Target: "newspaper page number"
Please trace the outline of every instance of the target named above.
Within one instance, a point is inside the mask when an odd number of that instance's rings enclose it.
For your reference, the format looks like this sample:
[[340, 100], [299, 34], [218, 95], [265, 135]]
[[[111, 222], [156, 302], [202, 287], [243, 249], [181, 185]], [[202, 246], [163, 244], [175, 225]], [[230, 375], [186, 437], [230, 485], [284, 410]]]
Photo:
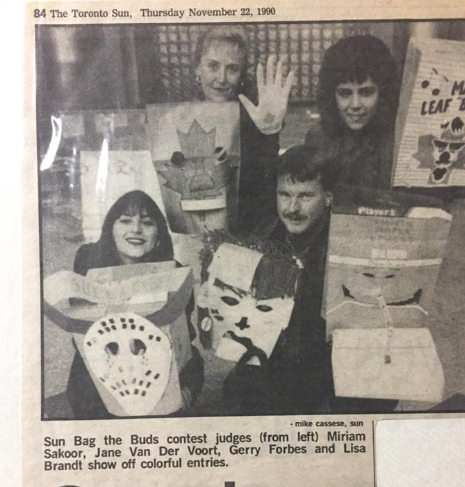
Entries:
[[43, 9], [35, 9], [34, 12], [34, 18], [39, 18], [41, 17], [46, 18], [46, 10], [45, 8]]

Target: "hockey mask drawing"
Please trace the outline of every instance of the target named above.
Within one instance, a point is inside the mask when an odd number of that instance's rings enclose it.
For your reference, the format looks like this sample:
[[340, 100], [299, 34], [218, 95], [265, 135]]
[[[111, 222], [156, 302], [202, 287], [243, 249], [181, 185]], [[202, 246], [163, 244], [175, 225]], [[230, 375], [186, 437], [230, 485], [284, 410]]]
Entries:
[[418, 143], [418, 152], [413, 156], [421, 162], [420, 168], [430, 168], [430, 181], [435, 184], [447, 184], [452, 170], [465, 168], [465, 124], [460, 117], [456, 117], [451, 120], [447, 120], [440, 125], [440, 131], [439, 135], [424, 135], [419, 138]]
[[162, 397], [169, 382], [173, 354], [170, 340], [159, 328], [147, 319], [132, 313], [109, 315], [95, 322], [89, 329], [84, 338], [84, 357], [88, 367], [94, 378], [118, 404], [127, 416], [142, 416], [150, 414], [155, 408]]
[[226, 360], [239, 361], [255, 365], [263, 365], [270, 356], [281, 333], [288, 326], [294, 303], [294, 295], [298, 272], [296, 267], [278, 258], [269, 258], [258, 251], [225, 242], [218, 248], [208, 269], [209, 279], [201, 285], [197, 305], [208, 310], [209, 317], [203, 320], [202, 325], [203, 330], [211, 329], [213, 347], [217, 356]]

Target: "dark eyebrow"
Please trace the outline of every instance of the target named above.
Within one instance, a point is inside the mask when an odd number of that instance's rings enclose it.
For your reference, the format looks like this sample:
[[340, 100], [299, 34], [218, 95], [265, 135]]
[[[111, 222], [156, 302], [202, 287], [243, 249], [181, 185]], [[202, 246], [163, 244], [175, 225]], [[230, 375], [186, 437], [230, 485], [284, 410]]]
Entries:
[[247, 295], [248, 294], [247, 292], [230, 285], [229, 285], [218, 279], [215, 279], [214, 284], [216, 286], [223, 290], [228, 289], [239, 297], [241, 298]]
[[377, 88], [373, 86], [368, 86], [370, 87], [364, 87], [360, 88], [359, 92], [373, 92], [377, 91]]

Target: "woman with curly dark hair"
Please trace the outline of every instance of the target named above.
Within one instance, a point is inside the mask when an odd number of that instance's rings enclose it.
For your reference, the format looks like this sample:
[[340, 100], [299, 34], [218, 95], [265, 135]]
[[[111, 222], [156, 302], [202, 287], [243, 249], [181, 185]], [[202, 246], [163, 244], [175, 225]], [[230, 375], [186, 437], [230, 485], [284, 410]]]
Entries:
[[387, 46], [379, 39], [370, 35], [343, 38], [326, 51], [320, 75], [317, 100], [321, 121], [320, 126], [310, 131], [306, 137], [306, 145], [317, 149], [321, 160], [327, 166], [327, 176], [331, 185], [344, 184], [371, 188], [388, 189], [390, 182], [395, 121], [398, 102], [399, 84], [395, 62]]

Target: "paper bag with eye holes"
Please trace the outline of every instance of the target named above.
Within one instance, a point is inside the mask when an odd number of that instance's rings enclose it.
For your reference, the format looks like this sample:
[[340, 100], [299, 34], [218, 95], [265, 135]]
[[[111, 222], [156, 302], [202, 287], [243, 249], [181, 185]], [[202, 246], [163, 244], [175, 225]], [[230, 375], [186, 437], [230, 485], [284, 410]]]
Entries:
[[[175, 262], [162, 262], [113, 267], [91, 270], [86, 277], [65, 270], [48, 277], [44, 282], [44, 312], [51, 320], [64, 330], [71, 333], [99, 393], [109, 413], [121, 416], [167, 415], [183, 407], [178, 375], [192, 355], [185, 310], [192, 293], [193, 280], [190, 268], [175, 268]], [[71, 297], [73, 305], [68, 304]]]
[[[298, 272], [296, 267], [277, 258], [268, 260], [261, 252], [230, 243], [222, 243], [215, 252], [208, 270], [208, 280], [202, 284], [197, 297], [198, 306], [208, 311], [211, 328], [212, 346], [217, 356], [222, 359], [237, 362], [244, 360], [249, 365], [263, 365], [271, 355], [282, 331], [288, 327], [293, 309], [295, 288]], [[266, 265], [269, 273], [262, 274], [260, 279], [254, 280], [260, 273], [259, 266], [263, 270]]]
[[444, 384], [444, 373], [430, 332], [427, 328], [407, 329], [397, 328], [391, 330], [392, 336], [388, 337], [389, 329], [338, 329], [333, 332], [332, 362], [334, 383], [336, 396], [343, 397], [423, 401], [439, 403], [442, 399]]

